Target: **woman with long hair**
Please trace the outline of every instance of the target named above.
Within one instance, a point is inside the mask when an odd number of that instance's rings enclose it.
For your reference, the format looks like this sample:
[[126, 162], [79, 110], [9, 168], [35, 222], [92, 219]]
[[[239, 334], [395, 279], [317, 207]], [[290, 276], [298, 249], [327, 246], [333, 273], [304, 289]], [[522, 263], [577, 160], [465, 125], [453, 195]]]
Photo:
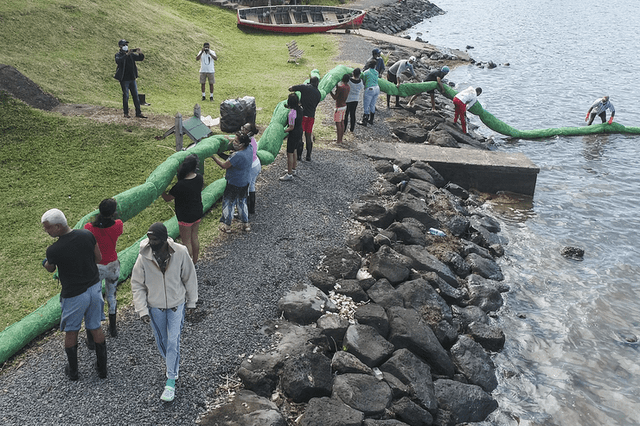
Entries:
[[198, 234], [199, 226], [203, 213], [203, 207], [201, 193], [204, 187], [204, 180], [202, 175], [196, 172], [199, 161], [198, 156], [194, 154], [190, 154], [185, 159], [178, 169], [177, 176], [178, 181], [171, 189], [168, 193], [163, 191], [162, 195], [163, 199], [168, 202], [175, 199], [175, 211], [179, 226], [179, 231], [182, 244], [186, 246], [194, 264], [197, 262], [199, 255], [199, 243]]
[[[86, 224], [84, 228], [90, 231], [95, 237], [102, 256], [102, 260], [98, 265], [99, 277], [100, 281], [104, 280], [105, 284], [109, 315], [109, 329], [111, 337], [117, 337], [116, 316], [117, 301], [116, 296], [117, 288], [120, 272], [120, 263], [117, 256], [116, 247], [117, 241], [119, 237], [123, 232], [123, 224], [122, 220], [114, 218], [117, 207], [117, 201], [113, 198], [109, 198], [101, 201], [99, 208], [99, 213], [94, 217], [93, 221]], [[91, 350], [94, 342], [90, 333], [87, 333], [87, 344]]]
[[285, 107], [290, 110], [288, 115], [287, 122], [288, 126], [284, 130], [287, 135], [287, 171], [282, 177], [278, 178], [283, 181], [289, 181], [293, 179], [293, 176], [297, 174], [296, 168], [297, 166], [297, 149], [302, 146], [303, 129], [302, 126], [303, 110], [300, 104], [297, 94], [293, 92], [289, 94]]

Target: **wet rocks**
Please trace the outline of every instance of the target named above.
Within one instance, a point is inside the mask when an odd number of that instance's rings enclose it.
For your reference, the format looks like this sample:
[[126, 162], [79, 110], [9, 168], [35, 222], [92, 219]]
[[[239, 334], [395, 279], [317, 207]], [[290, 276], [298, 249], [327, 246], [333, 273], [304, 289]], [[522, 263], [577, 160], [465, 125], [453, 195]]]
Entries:
[[395, 34], [413, 26], [422, 21], [431, 17], [444, 14], [444, 11], [434, 4], [424, 0], [403, 0], [399, 8], [394, 5], [375, 8], [367, 13], [364, 20], [361, 28], [388, 34]]

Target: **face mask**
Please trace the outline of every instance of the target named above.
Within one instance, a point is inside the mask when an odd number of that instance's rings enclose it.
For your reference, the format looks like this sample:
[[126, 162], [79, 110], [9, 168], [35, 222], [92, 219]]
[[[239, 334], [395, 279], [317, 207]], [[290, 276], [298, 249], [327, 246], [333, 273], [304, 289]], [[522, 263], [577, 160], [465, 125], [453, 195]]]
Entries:
[[128, 51], [128, 47], [129, 46], [125, 45], [123, 47], [122, 45], [122, 50], [126, 52]]

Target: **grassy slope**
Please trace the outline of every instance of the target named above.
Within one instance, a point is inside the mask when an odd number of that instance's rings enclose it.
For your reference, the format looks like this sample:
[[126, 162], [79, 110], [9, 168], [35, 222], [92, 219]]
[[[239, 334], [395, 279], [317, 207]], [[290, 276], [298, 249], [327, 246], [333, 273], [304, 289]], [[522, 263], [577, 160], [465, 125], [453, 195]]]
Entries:
[[[217, 101], [249, 95], [256, 97], [259, 124], [266, 125], [276, 104], [286, 98], [288, 86], [304, 80], [311, 69], [318, 68], [322, 74], [334, 66], [330, 60], [336, 49], [335, 39], [326, 35], [295, 36], [298, 45], [306, 52], [300, 66], [288, 63], [285, 43], [293, 37], [243, 32], [237, 29], [235, 13], [182, 0], [137, 0], [104, 2], [49, 0], [8, 0], [0, 4], [0, 39], [5, 40], [2, 62], [11, 65], [64, 102], [93, 104], [119, 108], [121, 101], [120, 87], [112, 77], [115, 70], [114, 56], [119, 38], [126, 38], [132, 47], [141, 47], [147, 58], [139, 65], [139, 87], [151, 104], [145, 111], [174, 115], [178, 111], [188, 114], [200, 97], [198, 78], [199, 63], [194, 59], [203, 41], [209, 41], [217, 53], [215, 97]], [[50, 207], [59, 207], [66, 213], [72, 225], [86, 213], [95, 209], [100, 200], [142, 183], [150, 172], [171, 153], [172, 140], [154, 141], [158, 131], [144, 130], [134, 126], [100, 125], [83, 118], [69, 118], [31, 109], [6, 97], [0, 97], [0, 185], [6, 206], [0, 215], [0, 230], [4, 238], [0, 251], [0, 330], [23, 317], [59, 291], [59, 287], [39, 265], [46, 248], [52, 241], [39, 226], [40, 215]], [[125, 234], [118, 242], [118, 250], [125, 248], [142, 235], [150, 223], [173, 216], [172, 207], [161, 200], [125, 225]], [[201, 231], [202, 238], [209, 241], [216, 233], [217, 211], [206, 216]], [[206, 183], [210, 183], [223, 174], [207, 159]], [[203, 105], [203, 115], [218, 116], [217, 103]], [[128, 301], [126, 285], [119, 293], [119, 300]], [[331, 133], [332, 129], [318, 129], [320, 133]]]

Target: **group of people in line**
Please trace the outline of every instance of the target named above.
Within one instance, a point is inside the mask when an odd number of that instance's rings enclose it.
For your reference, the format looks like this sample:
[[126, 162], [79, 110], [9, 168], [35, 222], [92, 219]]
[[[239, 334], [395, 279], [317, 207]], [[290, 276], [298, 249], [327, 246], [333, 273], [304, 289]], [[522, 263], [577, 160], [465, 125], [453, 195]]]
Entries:
[[[165, 362], [167, 380], [161, 396], [162, 401], [172, 401], [175, 397], [175, 383], [179, 376], [180, 337], [185, 317], [195, 311], [198, 298], [198, 287], [195, 266], [199, 257], [198, 228], [204, 212], [201, 194], [204, 184], [203, 176], [198, 173], [199, 157], [193, 153], [186, 157], [177, 170], [177, 184], [161, 195], [166, 202], [174, 201], [182, 245], [176, 242], [169, 235], [165, 225], [158, 221], [149, 227], [146, 238], [141, 242], [138, 256], [132, 271], [131, 285], [135, 310], [144, 323], [150, 325], [159, 351]], [[47, 249], [42, 265], [49, 273], [57, 270], [61, 286], [60, 300], [61, 310], [60, 330], [65, 333], [64, 343], [67, 360], [64, 373], [73, 381], [78, 380], [78, 335], [84, 319], [87, 336], [87, 347], [96, 353], [96, 370], [100, 378], [107, 378], [107, 347], [100, 323], [105, 320], [102, 284], [104, 279], [108, 308], [110, 337], [116, 337], [117, 289], [120, 273], [120, 265], [116, 250], [117, 240], [123, 232], [123, 221], [116, 218], [117, 201], [111, 197], [100, 202], [98, 214], [82, 229], [71, 229], [63, 212], [58, 209], [50, 209], [41, 216], [44, 231], [57, 240]], [[261, 168], [255, 136], [258, 132], [255, 123], [247, 123], [229, 140], [232, 154], [216, 154], [212, 158], [226, 173], [227, 184], [223, 195], [220, 231], [229, 232], [236, 208], [244, 231], [250, 231], [249, 214], [255, 213], [255, 183]], [[360, 94], [363, 90], [364, 113], [361, 125], [373, 124], [376, 102], [380, 92], [377, 81], [385, 66], [378, 48], [374, 50], [362, 73], [357, 67], [352, 74], [345, 74], [331, 93], [336, 102], [334, 117], [339, 144], [346, 129], [354, 130], [356, 110]], [[318, 87], [319, 79], [313, 75], [308, 84], [291, 86], [286, 106], [289, 110], [285, 131], [287, 142], [287, 171], [279, 180], [291, 181], [304, 151], [303, 134], [306, 144], [306, 161], [311, 161], [315, 111], [321, 97]], [[125, 101], [125, 89], [133, 94], [137, 117], [141, 114], [137, 100], [135, 61], [144, 59], [141, 52], [129, 52], [127, 40], [120, 40], [120, 63], [116, 57]], [[462, 129], [466, 134], [466, 110], [474, 105], [483, 89], [470, 87], [454, 96], [455, 124], [460, 117]], [[597, 115], [605, 122], [607, 109], [611, 111], [610, 125], [616, 112], [607, 95], [596, 100], [590, 108], [585, 119], [590, 126]], [[401, 76], [406, 70], [415, 75], [413, 68], [415, 57], [395, 63], [387, 72], [388, 80], [399, 85]], [[450, 70], [446, 66], [429, 74], [425, 81], [436, 81], [443, 92], [442, 80]], [[197, 59], [206, 55], [214, 61], [216, 57], [206, 42]], [[432, 107], [435, 110], [434, 95], [430, 91]], [[210, 83], [211, 97], [213, 89], [213, 74]], [[391, 99], [387, 95], [387, 107]]]
[[[140, 244], [139, 253], [131, 274], [131, 285], [135, 310], [142, 321], [150, 326], [159, 351], [165, 362], [167, 380], [160, 399], [169, 402], [175, 398], [175, 382], [179, 376], [180, 336], [185, 317], [195, 310], [198, 297], [198, 288], [195, 266], [199, 256], [198, 228], [204, 212], [201, 193], [204, 186], [203, 176], [197, 172], [199, 160], [197, 155], [189, 153], [178, 168], [176, 185], [161, 194], [165, 202], [174, 201], [182, 245], [170, 238], [166, 226], [160, 222], [152, 224], [147, 231], [147, 237]], [[118, 334], [116, 322], [117, 301], [116, 294], [121, 270], [116, 250], [118, 238], [123, 232], [123, 221], [117, 218], [117, 202], [113, 197], [100, 202], [98, 213], [83, 229], [71, 229], [64, 214], [60, 209], [50, 209], [40, 218], [44, 229], [51, 237], [58, 239], [47, 249], [42, 265], [49, 272], [57, 271], [61, 286], [60, 300], [61, 310], [60, 330], [65, 333], [64, 345], [67, 358], [65, 373], [72, 381], [78, 380], [78, 335], [84, 319], [87, 334], [87, 347], [96, 353], [96, 367], [99, 378], [107, 378], [107, 355], [106, 340], [100, 324], [105, 319], [102, 286], [104, 280], [108, 307], [110, 336], [115, 338]], [[225, 170], [227, 183], [223, 196], [220, 229], [228, 233], [236, 208], [244, 231], [250, 231], [249, 214], [255, 213], [255, 184], [261, 169], [255, 136], [258, 132], [254, 123], [247, 123], [233, 137], [228, 139], [232, 153], [213, 156], [214, 161]]]

